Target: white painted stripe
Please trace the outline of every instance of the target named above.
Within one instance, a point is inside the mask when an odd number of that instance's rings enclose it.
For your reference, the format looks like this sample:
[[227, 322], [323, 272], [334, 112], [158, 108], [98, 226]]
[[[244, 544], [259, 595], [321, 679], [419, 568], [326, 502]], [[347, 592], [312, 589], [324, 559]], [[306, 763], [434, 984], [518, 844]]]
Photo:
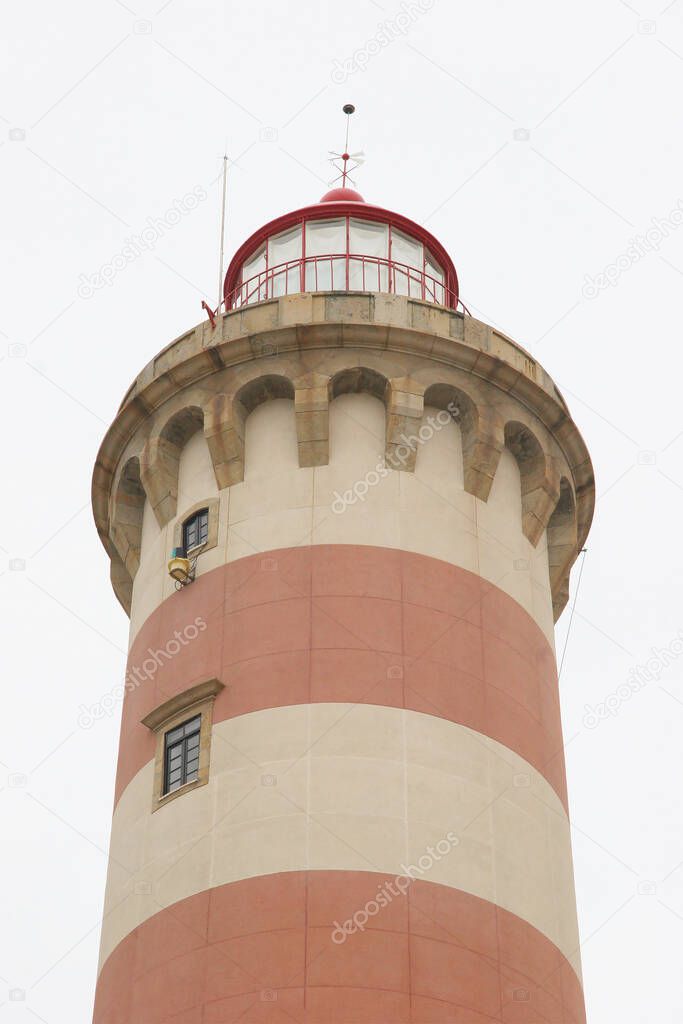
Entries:
[[[263, 874], [310, 869], [375, 871], [400, 874], [426, 856], [415, 877], [457, 888], [495, 903], [535, 926], [571, 960], [579, 974], [577, 925], [568, 817], [560, 801], [546, 780], [525, 760], [506, 747], [469, 728], [425, 714], [386, 707], [338, 703], [271, 708], [218, 723], [213, 729], [209, 783], [151, 814], [153, 764], [145, 765], [124, 791], [114, 814], [101, 963], [131, 930], [161, 909], [208, 888]], [[451, 833], [458, 838], [442, 856], [436, 845]]]

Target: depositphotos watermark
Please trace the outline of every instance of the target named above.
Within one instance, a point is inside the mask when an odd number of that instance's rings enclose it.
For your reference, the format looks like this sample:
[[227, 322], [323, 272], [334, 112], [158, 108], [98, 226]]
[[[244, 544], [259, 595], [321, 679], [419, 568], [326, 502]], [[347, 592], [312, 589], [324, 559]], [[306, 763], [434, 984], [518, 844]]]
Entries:
[[435, 0], [404, 0], [399, 11], [391, 18], [378, 23], [378, 31], [351, 55], [342, 61], [335, 59], [331, 77], [333, 83], [338, 85], [344, 83], [354, 74], [359, 71], [365, 71], [370, 61], [397, 38], [405, 34], [418, 19], [434, 7]]
[[431, 439], [438, 431], [451, 422], [459, 420], [460, 410], [455, 402], [450, 402], [446, 410], [442, 410], [435, 416], [429, 416], [416, 434], [409, 437], [402, 435], [400, 439], [401, 443], [391, 452], [391, 465], [387, 465], [386, 459], [382, 459], [374, 469], [368, 471], [362, 479], [357, 481], [342, 494], [335, 490], [331, 510], [339, 516], [350, 506], [364, 500], [369, 490], [389, 475], [392, 469], [399, 469], [411, 459], [417, 447]]
[[175, 202], [162, 217], [147, 217], [147, 225], [139, 234], [129, 236], [120, 252], [113, 256], [111, 261], [101, 266], [96, 273], [88, 275], [82, 273], [79, 278], [80, 283], [76, 293], [83, 299], [89, 299], [99, 290], [107, 286], [111, 286], [115, 277], [144, 253], [153, 250], [160, 239], [207, 198], [207, 191], [201, 186], [196, 186], [193, 190]]
[[427, 874], [435, 864], [450, 853], [459, 843], [458, 837], [451, 831], [433, 847], [427, 847], [427, 852], [418, 859], [417, 864], [401, 865], [402, 874], [397, 875], [392, 881], [382, 884], [373, 898], [368, 901], [363, 908], [357, 911], [343, 923], [335, 921], [331, 936], [334, 944], [343, 944], [349, 936], [358, 931], [363, 932], [369, 920], [390, 904], [398, 896], [405, 894], [415, 878]]
[[585, 713], [582, 720], [585, 727], [592, 730], [609, 717], [615, 717], [622, 705], [652, 682], [658, 681], [670, 664], [683, 654], [683, 630], [663, 649], [651, 648], [651, 655], [644, 664], [640, 664], [631, 669], [628, 680], [620, 685], [600, 703], [594, 706], [585, 705]]
[[594, 277], [586, 274], [582, 291], [583, 297], [589, 300], [596, 298], [602, 291], [609, 287], [615, 287], [623, 274], [627, 272], [638, 262], [651, 253], [659, 250], [663, 241], [683, 224], [683, 200], [679, 199], [676, 206], [662, 219], [654, 217], [651, 220], [652, 226], [645, 233], [632, 238], [626, 251], [618, 256], [615, 261], [605, 267], [603, 271]]
[[126, 671], [125, 682], [114, 687], [97, 702], [89, 707], [80, 704], [77, 721], [79, 728], [90, 729], [96, 721], [112, 714], [115, 707], [123, 698], [125, 694], [133, 691], [145, 682], [153, 679], [160, 667], [178, 654], [182, 648], [187, 646], [207, 629], [207, 624], [202, 617], [198, 617], [181, 631], [177, 629], [164, 647], [156, 649], [148, 648], [148, 655], [139, 667], [135, 666]]

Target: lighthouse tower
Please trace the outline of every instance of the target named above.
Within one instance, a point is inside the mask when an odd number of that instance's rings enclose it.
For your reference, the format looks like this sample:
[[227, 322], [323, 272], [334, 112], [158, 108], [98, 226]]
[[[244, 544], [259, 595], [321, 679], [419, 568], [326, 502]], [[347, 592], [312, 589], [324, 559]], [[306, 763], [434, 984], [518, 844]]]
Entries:
[[111, 580], [131, 626], [94, 1024], [378, 1024], [583, 1023], [584, 1016], [553, 627], [567, 600], [568, 575], [588, 532], [595, 494], [589, 453], [555, 384], [530, 353], [462, 308], [454, 263], [439, 241], [417, 223], [364, 200], [345, 180], [341, 188], [258, 229], [238, 250], [227, 271], [223, 306], [161, 351], [135, 378], [102, 444], [93, 479], [94, 518], [111, 561]]

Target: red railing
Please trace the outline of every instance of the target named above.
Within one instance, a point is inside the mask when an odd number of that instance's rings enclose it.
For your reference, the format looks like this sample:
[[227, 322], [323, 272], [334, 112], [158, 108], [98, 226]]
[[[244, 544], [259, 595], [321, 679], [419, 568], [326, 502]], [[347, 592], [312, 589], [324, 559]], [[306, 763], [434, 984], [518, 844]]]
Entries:
[[413, 267], [384, 258], [344, 253], [298, 258], [267, 269], [243, 282], [227, 295], [224, 301], [226, 312], [248, 304], [286, 295], [310, 291], [371, 291], [405, 295], [468, 312], [455, 293], [446, 287], [443, 281]]

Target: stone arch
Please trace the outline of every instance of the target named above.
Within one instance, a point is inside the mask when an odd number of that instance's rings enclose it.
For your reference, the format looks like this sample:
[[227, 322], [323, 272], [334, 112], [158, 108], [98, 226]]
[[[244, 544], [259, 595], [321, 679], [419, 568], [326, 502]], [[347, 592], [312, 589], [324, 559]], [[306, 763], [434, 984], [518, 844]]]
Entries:
[[112, 541], [130, 579], [134, 577], [140, 562], [143, 515], [146, 497], [141, 480], [140, 459], [134, 455], [125, 462], [120, 472], [114, 495], [111, 536]]
[[389, 382], [386, 376], [371, 368], [360, 366], [355, 366], [341, 370], [334, 374], [330, 380], [329, 391], [331, 400], [343, 394], [354, 393], [368, 393], [381, 400], [386, 404]]
[[467, 392], [451, 384], [435, 383], [426, 388], [423, 404], [449, 411], [461, 429], [465, 491], [487, 502], [504, 443], [504, 434], [502, 421], [492, 405], [477, 403]]
[[294, 400], [295, 394], [294, 384], [287, 376], [278, 374], [267, 374], [256, 377], [242, 385], [235, 394], [234, 402], [239, 405], [244, 412], [244, 419], [262, 403], [276, 399], [289, 399]]
[[548, 555], [551, 589], [554, 596], [553, 605], [556, 620], [568, 600], [569, 571], [574, 560], [578, 541], [577, 528], [576, 500], [571, 482], [564, 475], [560, 480], [558, 501], [549, 519], [547, 529]]
[[202, 406], [193, 405], [184, 408], [173, 414], [160, 430], [160, 435], [180, 451], [193, 435], [199, 430], [203, 428], [204, 422], [204, 412]]
[[516, 421], [505, 423], [504, 434], [505, 445], [515, 458], [520, 469], [523, 532], [532, 545], [536, 546], [548, 524], [551, 515], [560, 497], [560, 491], [558, 475], [552, 460], [533, 431], [526, 425]]
[[198, 405], [190, 405], [174, 412], [164, 424], [159, 432], [149, 438], [145, 444], [140, 457], [140, 473], [142, 484], [160, 527], [164, 527], [177, 513], [178, 479], [180, 455], [184, 446], [194, 434], [204, 426], [204, 409]]

